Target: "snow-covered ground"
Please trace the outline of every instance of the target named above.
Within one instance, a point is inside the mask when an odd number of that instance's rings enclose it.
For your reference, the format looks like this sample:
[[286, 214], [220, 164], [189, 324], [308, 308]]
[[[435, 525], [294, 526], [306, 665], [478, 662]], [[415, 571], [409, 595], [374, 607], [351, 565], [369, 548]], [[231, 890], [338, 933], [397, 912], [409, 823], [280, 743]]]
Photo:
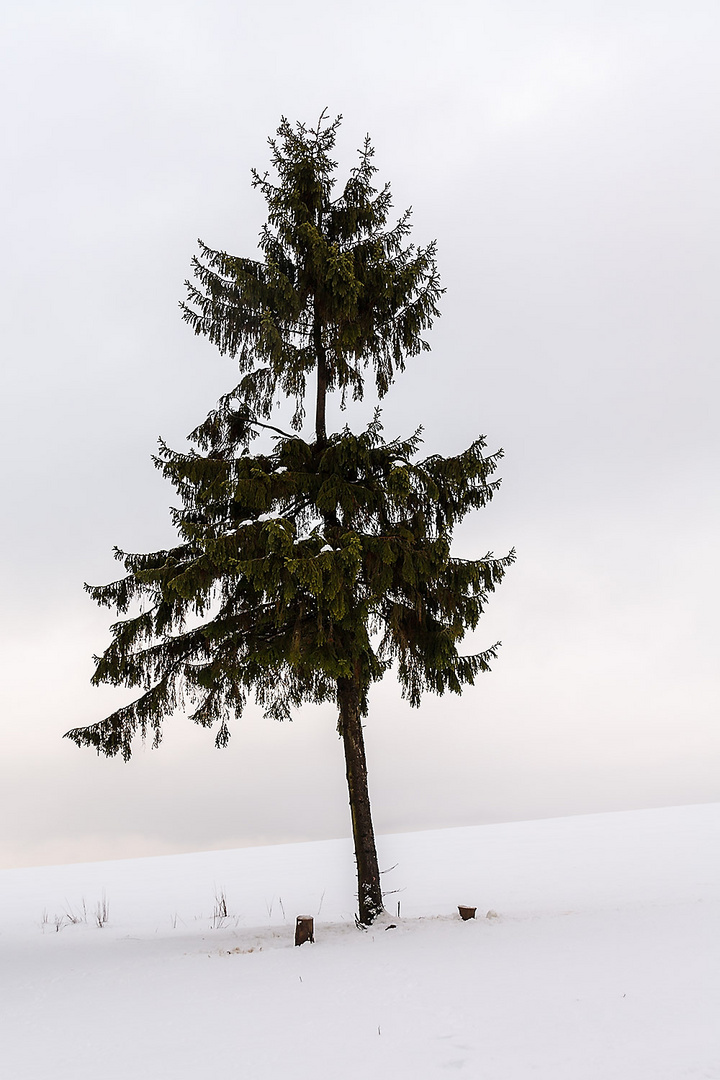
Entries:
[[[457, 1074], [489, 1080], [673, 1080], [720, 1077], [720, 803], [388, 836], [378, 840], [391, 919], [365, 933], [354, 927], [353, 860], [349, 842], [337, 841], [102, 863], [0, 871], [0, 1075], [8, 1080], [191, 1080], [232, 1077], [253, 1080], [406, 1080]], [[295, 915], [315, 915], [316, 944], [292, 945]], [[477, 905], [478, 919], [462, 923], [456, 905]]]

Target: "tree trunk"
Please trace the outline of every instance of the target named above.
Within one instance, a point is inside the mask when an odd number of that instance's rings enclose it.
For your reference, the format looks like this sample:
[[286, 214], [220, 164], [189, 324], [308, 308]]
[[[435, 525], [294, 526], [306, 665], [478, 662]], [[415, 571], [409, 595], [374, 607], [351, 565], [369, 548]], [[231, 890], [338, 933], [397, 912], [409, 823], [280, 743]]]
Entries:
[[322, 338], [322, 331], [320, 319], [316, 314], [314, 321], [313, 334], [317, 363], [317, 384], [315, 425], [316, 439], [317, 445], [323, 445], [327, 442], [326, 419], [327, 375], [327, 360]]
[[343, 740], [358, 880], [359, 921], [361, 925], [370, 925], [383, 910], [382, 894], [367, 782], [367, 770], [360, 712], [359, 678], [340, 678], [338, 682], [339, 730]]

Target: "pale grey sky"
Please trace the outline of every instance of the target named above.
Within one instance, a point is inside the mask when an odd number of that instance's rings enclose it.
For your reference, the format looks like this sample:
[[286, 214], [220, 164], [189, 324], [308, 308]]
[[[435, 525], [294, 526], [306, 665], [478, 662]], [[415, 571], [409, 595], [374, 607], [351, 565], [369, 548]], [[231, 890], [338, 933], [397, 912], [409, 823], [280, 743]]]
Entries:
[[0, 866], [93, 859], [348, 834], [342, 758], [331, 710], [306, 709], [293, 725], [276, 725], [248, 711], [224, 753], [182, 717], [170, 724], [160, 751], [139, 750], [129, 765], [99, 758], [60, 739], [66, 728], [103, 717], [126, 692], [90, 689], [91, 654], [105, 648], [109, 618], [82, 593], [82, 581], [105, 582], [117, 574], [111, 547], [149, 551], [170, 541], [169, 491], [150, 465], [158, 434], [176, 446], [234, 382], [234, 366], [184, 327], [177, 308], [197, 238], [238, 254], [252, 254], [265, 205], [249, 183], [249, 168], [268, 165], [267, 139], [282, 116], [313, 122], [324, 107], [345, 114], [337, 154], [344, 169], [368, 130], [382, 178], [392, 183], [397, 211], [413, 204], [415, 241], [437, 238], [445, 294], [430, 353], [411, 364], [384, 404], [387, 433], [403, 435], [422, 422], [429, 451], [455, 452], [481, 432], [506, 451], [500, 496], [460, 530], [457, 550], [475, 554], [517, 547], [518, 559], [474, 638], [478, 645], [505, 642], [494, 672], [461, 698], [428, 699], [418, 714], [402, 703], [391, 676], [375, 693], [366, 732], [376, 826], [388, 831], [720, 799], [718, 699], [718, 378], [720, 11], [710, 0], [477, 2], [248, 3], [226, 0], [29, 1], [4, 6], [1, 29], [3, 209], [2, 576], [0, 759]]

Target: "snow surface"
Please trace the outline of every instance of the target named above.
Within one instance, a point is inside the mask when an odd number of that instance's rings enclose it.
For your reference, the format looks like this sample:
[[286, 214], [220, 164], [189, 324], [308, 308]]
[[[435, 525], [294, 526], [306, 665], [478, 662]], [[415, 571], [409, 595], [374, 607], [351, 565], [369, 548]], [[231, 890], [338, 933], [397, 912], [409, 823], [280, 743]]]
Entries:
[[[378, 840], [385, 881], [389, 917], [366, 933], [354, 927], [354, 866], [349, 841], [335, 841], [113, 862], [0, 871], [0, 1075], [9, 1080], [154, 1080], [217, 1077], [284, 1080], [400, 1080], [458, 1075], [493, 1080], [671, 1080], [720, 1077], [720, 803], [388, 836]], [[292, 945], [295, 915], [315, 915], [316, 944]], [[478, 906], [478, 919], [462, 923], [456, 905]], [[96, 917], [106, 905], [110, 919], [100, 928]]]

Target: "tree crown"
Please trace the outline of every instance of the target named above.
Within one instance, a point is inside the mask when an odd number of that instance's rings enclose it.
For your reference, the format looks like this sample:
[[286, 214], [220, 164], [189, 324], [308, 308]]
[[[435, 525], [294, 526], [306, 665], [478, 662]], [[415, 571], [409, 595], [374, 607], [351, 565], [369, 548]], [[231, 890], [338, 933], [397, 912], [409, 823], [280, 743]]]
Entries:
[[[453, 529], [469, 511], [487, 505], [500, 483], [493, 477], [502, 452], [486, 455], [482, 437], [457, 456], [419, 458], [421, 435], [385, 441], [378, 413], [363, 432], [325, 433], [325, 394], [332, 389], [362, 397], [365, 369], [371, 368], [381, 396], [407, 358], [427, 346], [421, 335], [436, 314], [440, 287], [433, 246], [407, 246], [408, 212], [389, 230], [390, 191], [373, 188], [372, 148], [367, 140], [340, 194], [333, 198], [336, 164], [330, 157], [340, 120], [329, 123], [323, 115], [314, 130], [283, 119], [271, 146], [277, 182], [252, 174], [269, 207], [260, 242], [263, 261], [238, 258], [203, 247], [183, 315], [191, 325], [238, 359], [243, 379], [190, 435], [193, 449], [179, 454], [162, 443], [155, 464], [174, 486], [181, 504], [173, 513], [179, 543], [148, 555], [116, 551], [126, 575], [107, 586], [87, 587], [93, 599], [125, 616], [112, 627], [112, 642], [97, 660], [93, 682], [142, 688], [140, 697], [99, 723], [67, 732], [76, 743], [129, 758], [135, 732], [160, 740], [163, 720], [180, 704], [190, 701], [195, 722], [216, 728], [217, 745], [227, 744], [229, 717], [241, 713], [251, 692], [269, 715], [283, 720], [302, 702], [340, 701], [349, 686], [360, 713], [366, 712], [370, 686], [394, 663], [404, 695], [416, 707], [424, 691], [460, 693], [496, 656], [497, 645], [469, 657], [457, 650], [467, 629], [472, 630], [514, 556], [457, 559], [449, 552]], [[296, 400], [295, 427], [300, 427], [307, 377], [317, 373], [316, 437], [310, 441], [267, 424], [278, 392]], [[251, 454], [250, 441], [263, 428], [273, 432], [272, 448]]]
[[267, 200], [268, 219], [260, 234], [261, 261], [238, 257], [200, 245], [200, 256], [192, 260], [197, 285], [187, 282], [188, 300], [181, 305], [184, 317], [197, 334], [204, 334], [223, 352], [237, 358], [243, 378], [237, 392], [259, 416], [269, 418], [278, 392], [295, 402], [294, 429], [302, 426], [308, 377], [321, 363], [327, 390], [340, 390], [344, 404], [348, 391], [355, 400], [363, 397], [365, 369], [371, 368], [379, 397], [386, 393], [396, 372], [404, 368], [406, 358], [429, 348], [422, 336], [439, 312], [440, 283], [435, 261], [436, 243], [420, 248], [404, 243], [411, 227], [408, 209], [391, 228], [387, 225], [392, 204], [389, 184], [378, 190], [374, 185], [373, 149], [367, 136], [341, 193], [334, 197], [337, 163], [331, 158], [341, 117], [329, 123], [324, 112], [314, 129], [282, 119], [275, 138], [269, 140], [276, 180], [253, 170], [253, 184]]

